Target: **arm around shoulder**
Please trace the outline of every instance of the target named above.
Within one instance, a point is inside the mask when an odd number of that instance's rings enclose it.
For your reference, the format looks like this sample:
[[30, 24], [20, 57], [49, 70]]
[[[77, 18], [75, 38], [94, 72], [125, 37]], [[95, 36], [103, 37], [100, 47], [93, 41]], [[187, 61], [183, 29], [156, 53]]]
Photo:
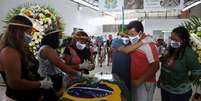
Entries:
[[124, 53], [128, 54], [135, 50], [144, 44], [140, 41], [138, 43], [129, 45], [127, 46], [123, 46], [118, 48], [117, 50]]

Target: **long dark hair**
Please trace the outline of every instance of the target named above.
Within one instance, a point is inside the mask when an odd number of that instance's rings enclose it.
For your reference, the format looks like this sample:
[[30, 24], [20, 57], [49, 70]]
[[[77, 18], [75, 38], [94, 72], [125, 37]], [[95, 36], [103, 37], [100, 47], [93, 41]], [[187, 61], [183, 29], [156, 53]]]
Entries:
[[177, 28], [173, 29], [172, 33], [175, 33], [182, 41], [180, 48], [176, 49], [171, 47], [172, 46], [169, 46], [167, 54], [163, 57], [166, 59], [172, 57], [174, 57], [174, 59], [181, 58], [183, 57], [186, 47], [191, 47], [190, 42], [190, 35], [188, 31], [185, 27], [175, 27]]
[[[8, 24], [7, 28], [5, 32], [1, 38], [0, 46], [0, 50], [1, 49], [7, 46], [11, 47], [17, 50], [22, 56], [23, 58], [25, 55], [25, 50], [24, 47], [25, 49], [24, 45], [25, 47], [24, 40], [24, 32], [28, 29], [32, 29], [24, 26], [11, 25], [13, 24]], [[26, 17], [24, 16], [18, 15], [16, 16], [15, 16], [12, 18], [11, 19], [9, 22], [10, 23], [14, 23], [21, 24], [25, 25], [32, 26], [32, 22]]]
[[[18, 50], [18, 51], [23, 53], [22, 50], [24, 46], [24, 33], [27, 29], [31, 29], [26, 27], [13, 25], [8, 24], [7, 28], [4, 34], [3, 34], [1, 43], [5, 45], [3, 46], [9, 46]], [[32, 22], [27, 18], [24, 16], [18, 15], [16, 16], [15, 16], [12, 18], [11, 19], [9, 22], [10, 23], [14, 23], [21, 24], [25, 25], [32, 26]]]
[[47, 45], [55, 49], [59, 48], [59, 44], [60, 34], [59, 33], [61, 32], [56, 32], [51, 34], [50, 34], [46, 36], [41, 40], [41, 45], [40, 43], [41, 46], [46, 45]]

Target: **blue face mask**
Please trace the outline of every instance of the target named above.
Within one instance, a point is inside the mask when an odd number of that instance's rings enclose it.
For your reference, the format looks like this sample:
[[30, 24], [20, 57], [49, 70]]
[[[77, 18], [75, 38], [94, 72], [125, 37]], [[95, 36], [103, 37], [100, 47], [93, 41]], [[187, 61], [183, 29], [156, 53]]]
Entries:
[[137, 35], [133, 37], [133, 36], [128, 38], [130, 39], [130, 40], [132, 44], [133, 44], [137, 43], [140, 39], [139, 33], [138, 35]]
[[24, 33], [24, 41], [27, 45], [28, 44], [32, 41], [33, 37], [34, 36], [29, 35], [28, 33]]
[[170, 44], [172, 48], [178, 48], [182, 45], [181, 44], [180, 42], [177, 42], [173, 40], [172, 39]]

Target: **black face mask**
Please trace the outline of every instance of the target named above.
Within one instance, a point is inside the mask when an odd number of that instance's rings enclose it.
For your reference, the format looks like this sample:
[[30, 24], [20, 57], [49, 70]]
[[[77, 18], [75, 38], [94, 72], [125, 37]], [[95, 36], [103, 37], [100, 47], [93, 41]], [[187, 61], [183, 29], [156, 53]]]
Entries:
[[57, 38], [55, 38], [49, 41], [52, 41], [50, 43], [52, 47], [56, 49], [57, 48], [59, 48], [59, 39]]
[[50, 35], [49, 35], [45, 37], [44, 36], [44, 40], [43, 38], [42, 41], [41, 45], [48, 45], [55, 49], [58, 48], [59, 48], [59, 40], [60, 38], [58, 34], [52, 34]]

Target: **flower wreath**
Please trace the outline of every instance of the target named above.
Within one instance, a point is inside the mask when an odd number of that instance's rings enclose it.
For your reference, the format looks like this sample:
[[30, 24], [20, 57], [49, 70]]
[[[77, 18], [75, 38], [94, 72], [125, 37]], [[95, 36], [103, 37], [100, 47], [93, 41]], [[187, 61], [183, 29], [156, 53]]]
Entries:
[[9, 12], [6, 17], [4, 21], [7, 25], [8, 24], [11, 18], [16, 15], [22, 15], [28, 17], [32, 20], [33, 24], [32, 29], [33, 40], [32, 41], [29, 45], [31, 46], [31, 51], [35, 54], [37, 50], [38, 52], [39, 46], [39, 45], [43, 37], [48, 33], [55, 30], [56, 29], [60, 29], [62, 32], [64, 29], [64, 24], [62, 23], [60, 18], [55, 11], [55, 10], [48, 6], [41, 6], [37, 4], [26, 4], [22, 6], [20, 6], [9, 11]]

